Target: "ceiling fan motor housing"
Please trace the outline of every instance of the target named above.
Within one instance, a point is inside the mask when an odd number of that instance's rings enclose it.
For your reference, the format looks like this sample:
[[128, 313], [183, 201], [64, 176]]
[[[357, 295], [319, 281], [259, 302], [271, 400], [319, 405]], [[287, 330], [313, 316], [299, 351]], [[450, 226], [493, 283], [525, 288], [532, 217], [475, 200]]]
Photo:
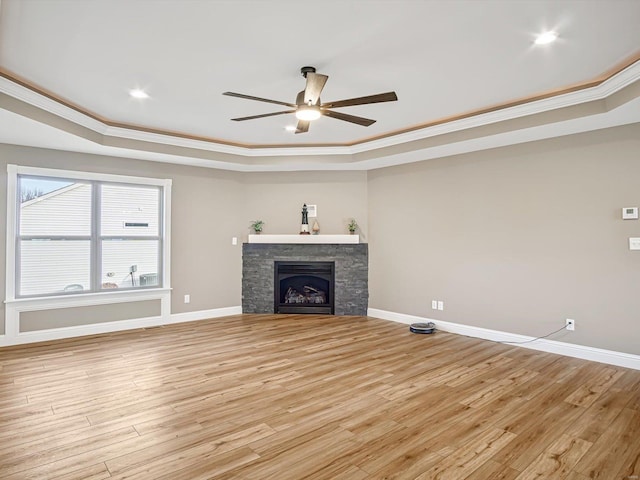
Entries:
[[303, 66], [301, 69], [301, 73], [304, 78], [308, 77], [307, 76], [307, 73], [314, 73], [316, 72], [316, 68], [311, 66]]

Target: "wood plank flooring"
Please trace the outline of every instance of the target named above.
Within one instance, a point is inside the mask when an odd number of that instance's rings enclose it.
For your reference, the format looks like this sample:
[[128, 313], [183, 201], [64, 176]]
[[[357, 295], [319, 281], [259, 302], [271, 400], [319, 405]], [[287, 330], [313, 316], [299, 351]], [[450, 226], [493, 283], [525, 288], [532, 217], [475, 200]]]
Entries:
[[197, 480], [310, 479], [352, 480], [371, 479], [506, 480], [555, 479], [637, 479], [640, 475], [640, 372], [439, 332], [433, 335], [412, 335], [406, 326], [373, 318], [288, 315], [239, 315], [220, 319], [0, 349], [0, 479], [47, 479], [66, 480], [135, 479]]

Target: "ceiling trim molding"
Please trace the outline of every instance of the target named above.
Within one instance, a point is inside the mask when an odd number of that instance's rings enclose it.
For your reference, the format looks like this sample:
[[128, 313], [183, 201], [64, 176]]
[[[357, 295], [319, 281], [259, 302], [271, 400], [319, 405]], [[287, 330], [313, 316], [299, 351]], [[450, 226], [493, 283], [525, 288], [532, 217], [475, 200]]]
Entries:
[[264, 148], [250, 148], [224, 144], [220, 144], [208, 141], [177, 137], [165, 134], [118, 127], [107, 126], [104, 135], [133, 140], [187, 148], [191, 148], [213, 152], [246, 157], [300, 156], [311, 155], [343, 155], [352, 153], [352, 148], [347, 146], [299, 147]]
[[[38, 135], [19, 140], [16, 144], [45, 148], [241, 172], [322, 171], [363, 171], [440, 158], [640, 122], [640, 60], [596, 86], [466, 117], [420, 129], [351, 146], [307, 146], [272, 148], [248, 148], [123, 127], [104, 123], [0, 75], [0, 93], [17, 101], [7, 111], [46, 127], [54, 136]], [[80, 125], [86, 129], [67, 128], [71, 125]], [[54, 119], [62, 119], [70, 125], [65, 126]], [[45, 115], [34, 114], [34, 109], [49, 114]]]
[[595, 86], [534, 101], [494, 110], [479, 114], [470, 114], [461, 118], [446, 122], [434, 124], [417, 130], [370, 142], [366, 144], [352, 146], [352, 153], [364, 152], [376, 148], [380, 148], [397, 145], [434, 136], [468, 129], [514, 119], [604, 99], [626, 87], [640, 79], [640, 60], [612, 77]]
[[0, 71], [0, 93], [4, 93], [18, 100], [36, 107], [57, 116], [101, 134], [104, 134], [107, 128], [105, 122], [77, 108], [72, 107], [64, 102], [39, 90], [34, 88], [22, 81], [11, 76], [4, 72]]
[[530, 101], [525, 99], [505, 105], [493, 107], [436, 122], [407, 131], [390, 134], [351, 145], [277, 146], [248, 146], [213, 140], [195, 138], [184, 135], [138, 128], [111, 123], [63, 101], [48, 93], [36, 88], [6, 72], [0, 72], [0, 92], [93, 131], [103, 136], [205, 151], [249, 158], [352, 155], [424, 139], [431, 137], [514, 119], [603, 99], [640, 79], [640, 61], [636, 57], [634, 62], [621, 70], [617, 68], [612, 75], [587, 88], [579, 86], [564, 90], [541, 99]]

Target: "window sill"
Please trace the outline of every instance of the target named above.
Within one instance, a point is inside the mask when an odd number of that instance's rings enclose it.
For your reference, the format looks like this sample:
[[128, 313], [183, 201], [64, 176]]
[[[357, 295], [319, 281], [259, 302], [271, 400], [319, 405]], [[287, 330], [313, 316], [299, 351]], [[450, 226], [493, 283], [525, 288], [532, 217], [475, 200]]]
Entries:
[[51, 308], [60, 308], [97, 305], [106, 304], [157, 299], [161, 299], [171, 294], [171, 288], [150, 288], [137, 290], [115, 291], [76, 294], [71, 294], [60, 296], [49, 296], [13, 299], [7, 299], [4, 303], [21, 311], [36, 310]]

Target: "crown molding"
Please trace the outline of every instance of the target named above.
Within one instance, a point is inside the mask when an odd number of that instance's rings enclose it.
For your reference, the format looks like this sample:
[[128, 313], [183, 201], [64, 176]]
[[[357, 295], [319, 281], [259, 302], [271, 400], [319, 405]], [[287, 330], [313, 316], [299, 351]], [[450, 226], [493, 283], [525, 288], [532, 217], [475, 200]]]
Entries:
[[[487, 148], [592, 130], [632, 122], [627, 120], [603, 122], [601, 118], [592, 124], [573, 122], [570, 128], [562, 128], [563, 122], [553, 123], [553, 132], [544, 126], [532, 127], [464, 140], [441, 146], [418, 146], [402, 153], [388, 153], [386, 149], [439, 136], [514, 120], [565, 108], [603, 100], [640, 80], [640, 60], [635, 62], [595, 85], [530, 101], [515, 102], [510, 106], [498, 106], [479, 113], [472, 113], [448, 120], [352, 145], [283, 146], [244, 146], [110, 124], [56, 99], [4, 74], [0, 75], [0, 92], [20, 101], [92, 131], [102, 136], [101, 147], [107, 155], [126, 156], [148, 160], [241, 171], [326, 170], [364, 170], [411, 162]], [[246, 159], [263, 159], [264, 161], [247, 163]], [[361, 154], [369, 158], [360, 161], [355, 157]], [[170, 153], [164, 153], [162, 147], [170, 147]], [[300, 159], [306, 157], [310, 160], [301, 164]], [[218, 158], [215, 154], [223, 154], [227, 158]], [[587, 118], [600, 117], [591, 113]], [[636, 115], [635, 121], [640, 121], [640, 115]], [[311, 157], [325, 158], [316, 160]], [[153, 145], [158, 147], [154, 152]]]
[[226, 144], [209, 141], [180, 137], [172, 135], [120, 127], [107, 126], [103, 135], [114, 137], [186, 148], [192, 148], [212, 152], [248, 157], [300, 156], [311, 155], [343, 155], [352, 153], [352, 148], [347, 146], [289, 147], [261, 147], [253, 148]]
[[595, 86], [561, 94], [508, 107], [500, 108], [484, 113], [470, 115], [466, 117], [421, 128], [416, 130], [353, 146], [352, 153], [365, 152], [374, 149], [397, 145], [440, 135], [515, 119], [604, 99], [630, 85], [640, 79], [640, 60]]
[[82, 112], [72, 108], [57, 100], [43, 94], [5, 76], [0, 75], [0, 92], [8, 95], [20, 101], [36, 107], [42, 110], [81, 126], [85, 127], [99, 134], [105, 134], [107, 127], [105, 123]]

